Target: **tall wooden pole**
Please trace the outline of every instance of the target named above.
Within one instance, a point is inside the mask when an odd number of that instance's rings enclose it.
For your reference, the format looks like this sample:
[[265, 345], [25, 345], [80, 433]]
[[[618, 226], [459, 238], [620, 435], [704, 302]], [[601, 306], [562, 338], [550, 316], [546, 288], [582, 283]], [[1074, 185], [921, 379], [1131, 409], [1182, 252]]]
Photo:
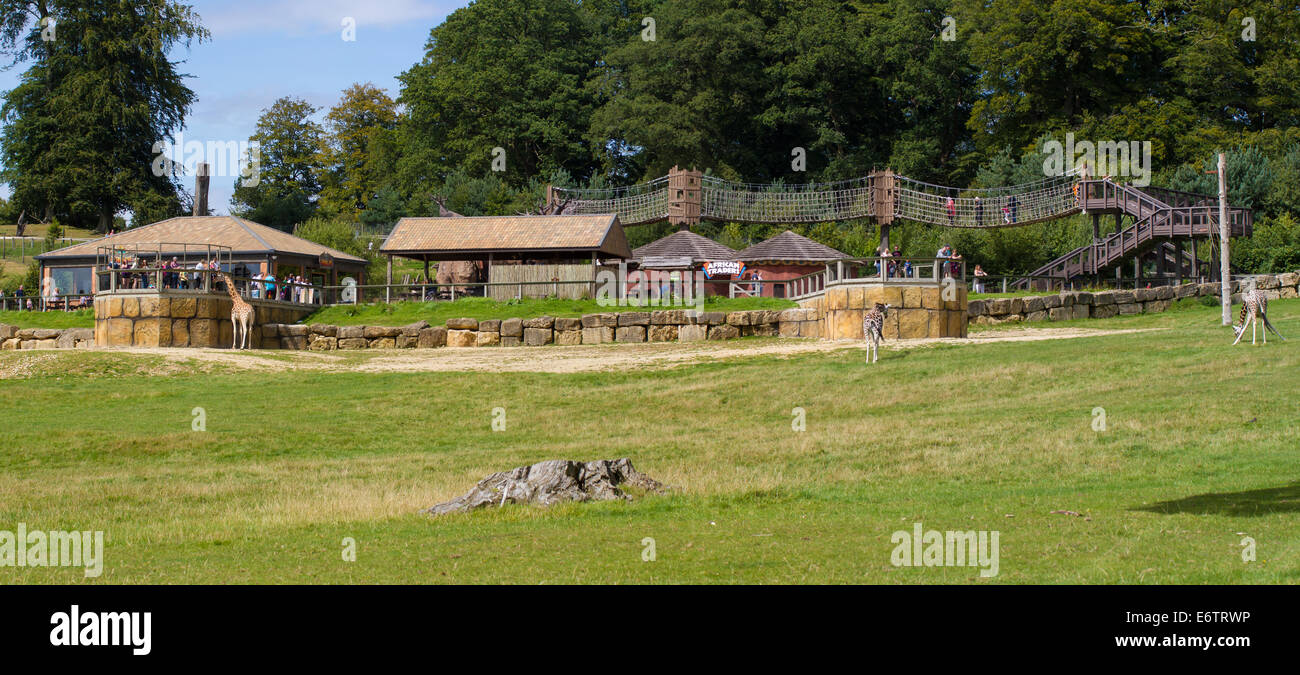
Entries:
[[206, 216], [208, 208], [208, 193], [210, 181], [210, 165], [204, 163], [200, 163], [197, 168], [193, 209], [192, 216]]
[[1219, 208], [1220, 259], [1222, 325], [1227, 326], [1231, 324], [1231, 305], [1229, 257], [1229, 244], [1230, 230], [1227, 218], [1226, 153], [1218, 153]]

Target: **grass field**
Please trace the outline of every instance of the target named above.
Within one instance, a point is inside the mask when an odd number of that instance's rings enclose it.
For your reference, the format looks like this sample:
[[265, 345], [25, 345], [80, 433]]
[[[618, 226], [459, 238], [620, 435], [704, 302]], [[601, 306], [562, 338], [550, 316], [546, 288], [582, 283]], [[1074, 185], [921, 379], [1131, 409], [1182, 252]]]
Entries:
[[23, 328], [48, 328], [53, 329], [76, 328], [94, 328], [94, 312], [92, 308], [69, 311], [0, 311], [0, 324], [14, 325]]
[[[32, 261], [32, 257], [45, 252], [46, 248], [43, 239], [48, 229], [48, 225], [32, 224], [26, 227], [24, 237], [32, 238], [23, 245], [14, 240], [5, 240], [0, 246], [0, 277], [10, 274], [25, 273], [27, 267]], [[70, 239], [84, 239], [97, 237], [92, 231], [75, 228], [65, 228], [63, 236]], [[0, 237], [16, 237], [16, 225], [0, 225]], [[61, 248], [76, 242], [61, 240], [57, 248]]]
[[[309, 371], [279, 368], [284, 355], [265, 355], [265, 370], [235, 370], [147, 353], [0, 353], [0, 439], [0, 528], [106, 530], [105, 572], [94, 583], [450, 583], [489, 582], [548, 583], [1300, 583], [1300, 413], [1295, 396], [1300, 356], [1300, 300], [1271, 303], [1272, 322], [1292, 341], [1233, 347], [1216, 309], [1189, 303], [1163, 314], [1080, 321], [1077, 325], [1139, 332], [1021, 342], [979, 341], [882, 348], [880, 362], [867, 367], [857, 344], [797, 355], [705, 359], [675, 368], [565, 373]], [[462, 493], [488, 473], [550, 458], [622, 458], [676, 489], [628, 503], [577, 504], [543, 509], [519, 507], [432, 519], [417, 510]], [[982, 579], [975, 567], [893, 567], [891, 535], [919, 523], [926, 529], [1000, 531], [999, 575]], [[83, 583], [80, 569], [0, 567], [0, 583]], [[536, 348], [540, 360], [562, 348], [612, 355], [622, 346]], [[1257, 560], [1243, 562], [1241, 540], [1257, 541]], [[357, 561], [342, 560], [343, 538], [356, 539]], [[490, 430], [496, 407], [505, 408], [507, 430]], [[656, 561], [641, 560], [645, 537], [655, 539]], [[192, 431], [194, 408], [204, 408], [206, 431]], [[806, 412], [806, 431], [792, 430], [795, 407]]]

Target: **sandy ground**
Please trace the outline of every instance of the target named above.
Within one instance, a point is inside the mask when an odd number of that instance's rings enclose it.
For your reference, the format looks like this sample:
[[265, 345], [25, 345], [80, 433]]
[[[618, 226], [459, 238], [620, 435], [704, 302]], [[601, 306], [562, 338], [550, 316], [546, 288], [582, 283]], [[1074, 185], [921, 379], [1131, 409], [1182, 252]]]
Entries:
[[[771, 340], [739, 342], [664, 343], [530, 348], [485, 348], [330, 352], [266, 351], [239, 352], [211, 349], [107, 349], [94, 351], [139, 354], [163, 358], [170, 373], [185, 369], [186, 365], [204, 366], [214, 365], [224, 370], [360, 372], [439, 372], [456, 371], [565, 373], [637, 369], [660, 369], [707, 361], [769, 356], [786, 357], [803, 354], [865, 349], [862, 341]], [[886, 341], [881, 349], [882, 357], [891, 350], [918, 348], [938, 344], [967, 346], [991, 343], [1081, 338], [1156, 330], [1110, 330], [1067, 328], [1025, 328], [983, 332], [966, 339], [942, 338]], [[52, 355], [50, 351], [25, 353]]]

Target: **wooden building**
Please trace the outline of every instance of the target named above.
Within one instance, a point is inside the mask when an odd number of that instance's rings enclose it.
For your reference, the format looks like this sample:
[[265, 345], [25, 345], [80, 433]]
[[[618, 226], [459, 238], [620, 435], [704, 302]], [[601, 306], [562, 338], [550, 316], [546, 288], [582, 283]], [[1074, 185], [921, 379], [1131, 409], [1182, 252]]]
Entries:
[[735, 254], [734, 258], [746, 264], [744, 278], [753, 279], [756, 273], [761, 280], [757, 284], [761, 290], [757, 293], [764, 297], [784, 297], [785, 285], [761, 282], [785, 281], [821, 270], [827, 262], [851, 257], [841, 252], [788, 230], [762, 242], [753, 245]]
[[425, 262], [425, 279], [430, 279], [429, 264], [440, 261], [470, 261], [485, 272], [480, 279], [458, 279], [457, 283], [468, 281], [515, 285], [491, 287], [488, 296], [498, 299], [552, 296], [574, 298], [591, 294], [599, 267], [629, 259], [632, 255], [622, 226], [614, 214], [588, 215], [539, 215], [460, 217], [410, 217], [401, 219], [380, 247], [380, 253], [389, 256], [390, 283], [393, 256]]
[[[685, 274], [703, 270], [707, 263], [733, 261], [736, 251], [724, 245], [688, 230], [680, 230], [636, 249], [631, 254], [637, 263], [638, 271], [629, 273], [629, 285], [639, 281], [638, 273], [663, 272]], [[727, 283], [708, 283], [705, 292], [711, 295], [724, 295], [728, 293]], [[720, 275], [714, 280], [722, 282], [731, 279], [731, 275]]]
[[231, 216], [190, 216], [173, 218], [124, 230], [118, 233], [35, 256], [41, 265], [42, 287], [51, 282], [61, 297], [87, 294], [107, 289], [107, 275], [96, 281], [96, 268], [104, 266], [110, 258], [142, 258], [145, 265], [154, 266], [175, 257], [182, 267], [190, 268], [199, 262], [218, 257], [221, 269], [237, 277], [272, 274], [278, 280], [290, 276], [301, 276], [313, 286], [337, 286], [346, 276], [364, 284], [366, 260], [245, 219]]

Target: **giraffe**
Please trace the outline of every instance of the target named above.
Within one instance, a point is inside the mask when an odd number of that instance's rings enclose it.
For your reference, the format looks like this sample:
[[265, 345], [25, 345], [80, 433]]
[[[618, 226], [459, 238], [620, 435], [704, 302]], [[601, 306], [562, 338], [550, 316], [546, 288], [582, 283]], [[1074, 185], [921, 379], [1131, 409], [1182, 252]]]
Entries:
[[249, 349], [251, 330], [255, 316], [255, 309], [238, 294], [233, 280], [226, 272], [220, 272], [219, 276], [223, 281], [232, 301], [231, 319], [232, 323], [232, 349], [239, 349], [242, 340], [242, 349]]
[[1267, 345], [1267, 331], [1272, 330], [1275, 335], [1285, 341], [1284, 337], [1273, 327], [1267, 316], [1267, 298], [1262, 292], [1256, 289], [1252, 289], [1243, 293], [1241, 297], [1242, 303], [1239, 318], [1240, 325], [1232, 325], [1237, 337], [1233, 344], [1236, 345], [1244, 336], [1245, 327], [1249, 323], [1252, 330], [1252, 345], [1256, 344], [1256, 326], [1259, 319], [1263, 319], [1263, 343]]
[[876, 302], [874, 308], [864, 313], [863, 328], [864, 338], [867, 342], [868, 348], [867, 363], [873, 363], [878, 361], [878, 344], [883, 341], [882, 329], [884, 320], [891, 305]]

